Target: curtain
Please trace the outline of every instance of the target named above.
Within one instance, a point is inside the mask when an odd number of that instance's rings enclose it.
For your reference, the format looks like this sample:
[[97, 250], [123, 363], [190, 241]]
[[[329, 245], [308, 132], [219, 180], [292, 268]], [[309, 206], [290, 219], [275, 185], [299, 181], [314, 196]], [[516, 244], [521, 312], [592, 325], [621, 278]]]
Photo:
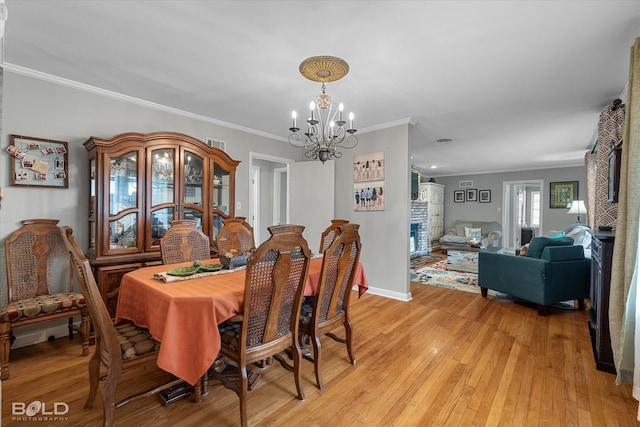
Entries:
[[[634, 379], [634, 372], [640, 374], [640, 365], [635, 365], [635, 347], [640, 354], [640, 337], [635, 338], [636, 330], [637, 306], [636, 302], [638, 279], [634, 272], [637, 268], [638, 248], [638, 239], [640, 223], [640, 183], [640, 36], [631, 49], [628, 95], [623, 131], [622, 159], [616, 228], [616, 237], [613, 254], [609, 316], [612, 347], [617, 374], [616, 383], [633, 383]], [[634, 383], [634, 393], [635, 399], [640, 400], [640, 383]]]
[[596, 206], [597, 196], [596, 198], [597, 175], [597, 155], [593, 152], [587, 152], [585, 155], [585, 175], [586, 189], [585, 202], [587, 210], [587, 217], [586, 224], [595, 229]]

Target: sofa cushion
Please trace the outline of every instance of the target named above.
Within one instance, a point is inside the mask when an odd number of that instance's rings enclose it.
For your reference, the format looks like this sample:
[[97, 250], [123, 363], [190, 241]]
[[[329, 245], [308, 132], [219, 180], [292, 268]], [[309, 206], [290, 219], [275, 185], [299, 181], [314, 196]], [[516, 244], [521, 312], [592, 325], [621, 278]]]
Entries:
[[471, 222], [456, 222], [454, 226], [456, 233], [457, 236], [465, 236], [465, 228], [469, 227], [473, 227]]
[[585, 258], [583, 246], [579, 245], [572, 245], [568, 246], [548, 246], [544, 248], [540, 258], [551, 262], [568, 261], [577, 260], [581, 260]]
[[567, 237], [558, 238], [540, 237], [534, 237], [529, 244], [529, 247], [525, 257], [540, 258], [545, 247], [550, 246], [564, 246], [573, 245], [573, 238]]

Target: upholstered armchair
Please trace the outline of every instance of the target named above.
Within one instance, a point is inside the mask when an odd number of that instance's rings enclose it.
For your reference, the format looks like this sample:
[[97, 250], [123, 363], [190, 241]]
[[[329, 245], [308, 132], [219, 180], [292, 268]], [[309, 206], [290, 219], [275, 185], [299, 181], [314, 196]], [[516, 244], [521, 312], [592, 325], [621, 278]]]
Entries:
[[584, 300], [589, 297], [590, 281], [590, 258], [585, 258], [583, 246], [573, 244], [573, 239], [567, 237], [556, 239], [544, 237], [536, 237], [530, 243], [526, 256], [520, 256], [487, 252], [480, 252], [478, 262], [478, 284], [481, 288], [482, 296], [486, 298], [488, 289], [505, 293], [519, 299], [537, 304], [539, 315], [548, 315], [548, 307], [561, 301], [578, 300], [579, 309], [584, 309]]

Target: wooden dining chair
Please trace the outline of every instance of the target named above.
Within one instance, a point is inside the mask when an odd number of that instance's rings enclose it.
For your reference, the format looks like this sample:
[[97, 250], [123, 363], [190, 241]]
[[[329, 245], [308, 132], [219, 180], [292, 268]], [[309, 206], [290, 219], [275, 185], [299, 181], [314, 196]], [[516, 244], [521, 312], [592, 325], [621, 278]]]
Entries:
[[320, 246], [319, 253], [323, 253], [331, 244], [334, 240], [337, 235], [339, 235], [340, 231], [339, 227], [349, 222], [348, 220], [340, 219], [331, 219], [331, 225], [326, 228], [323, 232], [321, 236]]
[[255, 245], [254, 234], [252, 226], [247, 222], [245, 217], [228, 218], [223, 220], [223, 226], [216, 236], [216, 249], [220, 255], [228, 256], [243, 255], [250, 255], [255, 249]]
[[[304, 400], [304, 394], [300, 380], [301, 352], [297, 337], [300, 312], [310, 259], [310, 252], [307, 242], [302, 235], [303, 226], [293, 225], [269, 226], [271, 237], [257, 248], [253, 255], [247, 258], [245, 288], [242, 313], [219, 325], [221, 337], [221, 355], [237, 366], [238, 375], [231, 378], [214, 370], [210, 370], [211, 374], [239, 396], [242, 427], [247, 425], [247, 408], [248, 388], [247, 365], [264, 360], [272, 356], [286, 368], [294, 373], [298, 399]], [[293, 369], [279, 353], [290, 348], [293, 350]]]
[[[313, 357], [309, 354], [304, 355], [305, 360], [313, 361], [318, 389], [323, 389], [323, 384], [321, 376], [321, 347], [320, 336], [325, 335], [339, 342], [346, 344], [348, 354], [351, 364], [356, 364], [352, 346], [353, 329], [349, 316], [349, 301], [356, 271], [359, 261], [361, 249], [358, 224], [349, 223], [340, 226], [340, 232], [331, 245], [325, 250], [321, 270], [318, 290], [316, 296], [305, 298], [302, 308], [299, 331], [301, 341], [304, 336], [310, 337], [313, 348]], [[339, 324], [343, 324], [346, 338], [341, 338], [330, 332]]]
[[61, 227], [64, 244], [70, 255], [73, 273], [85, 296], [90, 312], [95, 334], [95, 351], [89, 362], [89, 373], [90, 389], [85, 405], [85, 409], [91, 409], [97, 394], [101, 375], [101, 364], [108, 369], [101, 392], [103, 403], [103, 426], [114, 426], [115, 414], [115, 409], [140, 398], [154, 394], [179, 384], [184, 381], [171, 376], [168, 382], [152, 389], [126, 397], [120, 401], [116, 401], [116, 389], [123, 373], [126, 369], [156, 360], [159, 343], [152, 338], [148, 330], [131, 323], [114, 324], [99, 291], [88, 260], [73, 238], [72, 229], [67, 226]]
[[[68, 259], [58, 224], [58, 219], [30, 219], [22, 221], [23, 227], [13, 233], [6, 239], [5, 244], [8, 296], [8, 304], [0, 310], [0, 378], [4, 380], [9, 378], [9, 364], [10, 348], [14, 338], [12, 333], [15, 329], [68, 318], [69, 339], [73, 339], [74, 331], [80, 332], [82, 340], [82, 355], [87, 355], [89, 351], [90, 318], [83, 294], [74, 291]], [[75, 316], [81, 317], [81, 325], [77, 328], [73, 322]]]
[[171, 264], [191, 261], [211, 259], [211, 250], [209, 237], [196, 227], [196, 221], [192, 220], [172, 220], [171, 227], [160, 240], [161, 255], [163, 264]]

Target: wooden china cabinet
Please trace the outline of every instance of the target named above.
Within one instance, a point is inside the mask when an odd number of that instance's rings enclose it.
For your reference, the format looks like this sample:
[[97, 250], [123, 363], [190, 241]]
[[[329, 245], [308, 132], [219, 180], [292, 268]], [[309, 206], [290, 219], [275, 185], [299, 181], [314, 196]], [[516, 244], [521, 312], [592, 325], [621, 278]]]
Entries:
[[90, 193], [89, 198], [89, 241], [87, 253], [102, 295], [111, 315], [115, 316], [120, 278], [126, 273], [141, 267], [161, 263], [159, 242], [171, 225], [171, 220], [194, 219], [213, 244], [223, 219], [234, 216], [235, 170], [239, 162], [230, 158], [224, 151], [210, 147], [203, 142], [183, 134], [167, 132], [152, 133], [122, 133], [110, 139], [89, 138], [84, 144], [89, 156]]

